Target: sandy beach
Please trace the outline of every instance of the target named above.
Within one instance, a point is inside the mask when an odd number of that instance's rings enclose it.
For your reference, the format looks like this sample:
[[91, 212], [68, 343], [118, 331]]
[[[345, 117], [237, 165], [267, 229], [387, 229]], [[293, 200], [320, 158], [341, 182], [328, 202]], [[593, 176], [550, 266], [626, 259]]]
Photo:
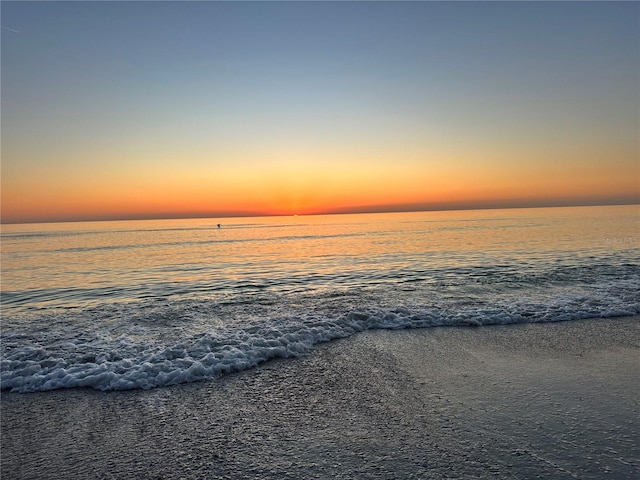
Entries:
[[320, 346], [308, 357], [269, 362], [258, 368], [211, 381], [145, 391], [103, 392], [76, 389], [30, 394], [3, 393], [1, 401], [2, 479], [251, 479], [516, 478], [594, 478], [628, 479], [640, 477], [639, 413], [640, 317], [629, 318], [476, 328], [440, 328], [394, 331], [371, 331]]

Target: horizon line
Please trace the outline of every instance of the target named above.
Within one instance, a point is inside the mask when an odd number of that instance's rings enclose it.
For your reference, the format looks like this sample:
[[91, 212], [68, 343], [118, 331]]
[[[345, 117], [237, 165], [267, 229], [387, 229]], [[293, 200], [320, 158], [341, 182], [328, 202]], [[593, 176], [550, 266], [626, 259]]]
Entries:
[[559, 208], [609, 206], [623, 206], [640, 205], [640, 198], [635, 199], [628, 199], [596, 200], [590, 201], [582, 200], [559, 202], [548, 201], [530, 202], [490, 202], [474, 205], [466, 205], [462, 202], [445, 202], [438, 204], [416, 204], [357, 206], [323, 210], [305, 213], [271, 213], [246, 211], [234, 212], [186, 212], [182, 214], [161, 212], [156, 214], [150, 213], [146, 214], [142, 213], [127, 215], [90, 216], [73, 218], [69, 217], [56, 217], [49, 219], [29, 219], [22, 221], [4, 222], [0, 217], [0, 225], [14, 225], [60, 223], [160, 220], [239, 218], [338, 215], [361, 214], [398, 213], [492, 210], [524, 209], [531, 208]]

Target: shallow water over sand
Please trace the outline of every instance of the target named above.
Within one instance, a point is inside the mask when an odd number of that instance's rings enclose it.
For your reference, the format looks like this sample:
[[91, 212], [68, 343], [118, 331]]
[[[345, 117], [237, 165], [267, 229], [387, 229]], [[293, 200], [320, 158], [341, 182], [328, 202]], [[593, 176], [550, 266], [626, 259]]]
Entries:
[[635, 434], [639, 426], [637, 367], [640, 362], [640, 318], [627, 318], [471, 329], [457, 328], [369, 332], [318, 348], [311, 355], [291, 361], [279, 361], [209, 382], [142, 391], [107, 393], [76, 389], [23, 395], [4, 393], [2, 397], [2, 477], [18, 479], [140, 478], [193, 479], [298, 479], [487, 478], [539, 478], [568, 479], [633, 478], [640, 473], [640, 453]]

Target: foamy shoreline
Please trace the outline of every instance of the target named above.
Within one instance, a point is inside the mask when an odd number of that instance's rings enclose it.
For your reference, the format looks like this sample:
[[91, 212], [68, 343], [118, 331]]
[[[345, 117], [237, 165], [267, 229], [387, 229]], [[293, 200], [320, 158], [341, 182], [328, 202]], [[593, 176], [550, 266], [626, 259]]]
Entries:
[[518, 478], [629, 478], [640, 475], [640, 448], [637, 442], [640, 388], [637, 381], [640, 362], [640, 317], [627, 318], [472, 328], [437, 328], [396, 331], [369, 331], [321, 346], [305, 358], [269, 362], [260, 367], [212, 381], [150, 390], [107, 393], [75, 389], [29, 394], [2, 393], [2, 478], [100, 478], [473, 478], [477, 477]]

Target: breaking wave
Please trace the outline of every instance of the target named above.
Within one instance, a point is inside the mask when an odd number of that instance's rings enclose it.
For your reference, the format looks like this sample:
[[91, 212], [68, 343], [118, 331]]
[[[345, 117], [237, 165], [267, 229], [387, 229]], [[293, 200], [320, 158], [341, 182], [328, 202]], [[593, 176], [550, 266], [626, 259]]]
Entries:
[[[270, 359], [295, 357], [309, 353], [316, 344], [350, 336], [366, 330], [420, 328], [447, 326], [477, 326], [551, 322], [592, 318], [640, 315], [640, 296], [634, 279], [598, 285], [588, 290], [523, 296], [515, 295], [490, 298], [472, 297], [442, 298], [430, 304], [409, 306], [358, 308], [338, 313], [356, 300], [331, 300], [332, 295], [325, 295], [325, 307], [318, 307], [318, 297], [296, 306], [281, 306], [279, 297], [261, 301], [252, 298], [243, 304], [252, 311], [243, 311], [241, 321], [221, 321], [221, 316], [233, 319], [243, 302], [236, 300], [228, 304], [208, 301], [187, 301], [159, 304], [125, 304], [116, 308], [87, 310], [68, 314], [77, 318], [67, 319], [64, 314], [39, 318], [43, 328], [36, 332], [9, 331], [2, 336], [1, 389], [16, 392], [32, 392], [74, 387], [89, 387], [99, 390], [145, 389], [215, 378], [227, 373], [251, 368]], [[98, 325], [90, 334], [82, 329], [77, 317], [86, 317], [85, 325], [95, 319]]]

